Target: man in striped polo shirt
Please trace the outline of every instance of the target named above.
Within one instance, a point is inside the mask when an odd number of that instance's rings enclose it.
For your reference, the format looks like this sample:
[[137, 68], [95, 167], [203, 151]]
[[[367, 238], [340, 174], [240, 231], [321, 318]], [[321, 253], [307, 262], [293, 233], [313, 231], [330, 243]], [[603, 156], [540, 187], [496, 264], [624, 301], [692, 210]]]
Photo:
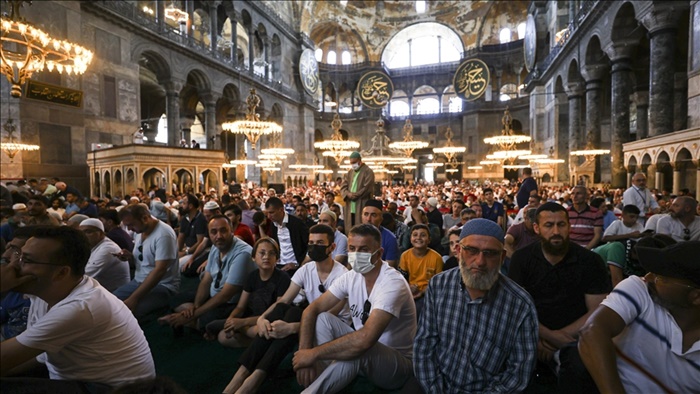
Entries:
[[570, 229], [569, 236], [572, 241], [590, 250], [597, 246], [602, 238], [603, 230], [603, 217], [602, 212], [588, 204], [589, 193], [587, 188], [582, 185], [576, 185], [572, 191], [572, 198], [573, 204], [567, 209], [570, 225]]

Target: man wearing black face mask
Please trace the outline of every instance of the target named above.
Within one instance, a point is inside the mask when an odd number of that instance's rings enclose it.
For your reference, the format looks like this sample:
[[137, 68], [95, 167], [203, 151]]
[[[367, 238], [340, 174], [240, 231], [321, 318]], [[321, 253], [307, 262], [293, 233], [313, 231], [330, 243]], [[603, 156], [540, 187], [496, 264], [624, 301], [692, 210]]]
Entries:
[[[340, 391], [360, 373], [383, 390], [395, 390], [402, 387], [413, 373], [412, 355], [414, 338], [416, 333], [416, 309], [409, 287], [403, 276], [382, 260], [381, 236], [379, 230], [372, 224], [363, 224], [351, 228], [348, 238], [348, 260], [354, 270], [338, 278], [322, 296], [308, 306], [302, 315], [299, 339], [299, 350], [294, 354], [293, 363], [299, 384], [306, 387], [305, 393], [334, 393]], [[350, 307], [354, 329], [329, 312], [346, 298]]]
[[[255, 338], [239, 360], [240, 367], [223, 393], [246, 392], [256, 392], [267, 376], [277, 368], [298, 341], [302, 308], [296, 305], [305, 297], [310, 304], [326, 292], [333, 282], [348, 271], [345, 267], [332, 259], [330, 254], [334, 247], [334, 231], [331, 227], [320, 224], [311, 227], [309, 231], [308, 253], [313, 261], [307, 262], [296, 271], [286, 292], [281, 298], [259, 317], [257, 323], [260, 336]], [[331, 310], [348, 326], [350, 322], [350, 312], [344, 299]], [[303, 288], [304, 296], [299, 295]]]

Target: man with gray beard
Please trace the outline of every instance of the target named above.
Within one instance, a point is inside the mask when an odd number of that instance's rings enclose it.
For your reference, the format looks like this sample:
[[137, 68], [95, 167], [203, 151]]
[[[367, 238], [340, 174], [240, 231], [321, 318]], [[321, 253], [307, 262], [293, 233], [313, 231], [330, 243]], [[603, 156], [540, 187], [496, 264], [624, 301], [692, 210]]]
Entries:
[[513, 254], [508, 276], [529, 292], [535, 302], [539, 324], [539, 341], [537, 345], [538, 359], [541, 363], [538, 369], [546, 370], [549, 366], [552, 370], [559, 370], [558, 388], [560, 392], [575, 393], [595, 392], [596, 388], [581, 361], [576, 346], [579, 331], [588, 318], [611, 290], [611, 281], [605, 264], [600, 256], [569, 240], [569, 217], [565, 208], [555, 202], [549, 202], [540, 206], [536, 212], [533, 228], [541, 240], [520, 249]]
[[459, 249], [460, 257], [459, 268], [442, 272], [431, 279], [428, 286], [414, 349], [414, 371], [424, 393], [486, 392], [520, 392], [526, 388], [535, 366], [538, 335], [536, 308], [529, 294], [510, 279], [500, 274], [500, 269], [505, 257], [503, 229], [497, 224], [487, 219], [472, 219], [463, 226], [460, 234]]

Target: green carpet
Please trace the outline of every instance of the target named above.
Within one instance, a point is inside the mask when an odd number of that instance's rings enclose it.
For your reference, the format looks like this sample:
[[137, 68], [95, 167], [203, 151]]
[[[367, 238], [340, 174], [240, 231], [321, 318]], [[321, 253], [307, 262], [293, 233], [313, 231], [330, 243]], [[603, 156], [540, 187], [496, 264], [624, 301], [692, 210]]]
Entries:
[[[207, 341], [198, 333], [186, 329], [184, 337], [174, 338], [171, 327], [158, 325], [154, 316], [141, 325], [143, 329], [154, 357], [157, 375], [171, 378], [189, 393], [196, 394], [220, 393], [230, 380], [238, 367], [237, 361], [244, 349], [236, 349], [226, 348], [220, 345], [215, 341]], [[285, 360], [275, 374], [267, 380], [261, 388], [260, 393], [273, 393], [277, 394], [298, 393], [303, 389], [296, 383], [296, 376], [292, 369], [290, 354]], [[360, 393], [365, 394], [389, 392], [375, 388], [367, 379], [358, 378], [341, 393], [349, 394]], [[196, 280], [184, 277], [180, 290], [186, 290], [195, 288], [197, 284]]]

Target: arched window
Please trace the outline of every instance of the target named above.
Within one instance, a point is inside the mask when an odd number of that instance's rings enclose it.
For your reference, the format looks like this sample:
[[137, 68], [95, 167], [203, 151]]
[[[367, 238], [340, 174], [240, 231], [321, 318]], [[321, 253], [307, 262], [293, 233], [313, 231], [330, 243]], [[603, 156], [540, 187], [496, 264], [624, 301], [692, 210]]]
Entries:
[[511, 99], [517, 98], [517, 88], [515, 84], [511, 83], [502, 86], [500, 90], [500, 94], [499, 99], [501, 101], [507, 101]]
[[525, 35], [526, 28], [526, 24], [524, 21], [517, 26], [518, 38], [519, 39], [524, 39]]
[[439, 101], [434, 98], [426, 98], [419, 101], [417, 107], [417, 114], [434, 114], [439, 113]]
[[403, 101], [395, 100], [390, 102], [390, 116], [395, 117], [409, 116], [409, 107], [407, 103]]
[[341, 59], [343, 65], [346, 65], [351, 63], [351, 56], [350, 52], [346, 50], [342, 52]]
[[327, 59], [327, 63], [330, 64], [336, 64], [336, 52], [331, 50], [331, 51], [328, 52]]
[[511, 30], [508, 28], [502, 28], [499, 35], [500, 43], [506, 43], [511, 41]]
[[450, 113], [461, 112], [462, 110], [462, 99], [458, 97], [451, 97], [449, 101], [449, 111]]
[[460, 60], [464, 47], [460, 36], [452, 29], [439, 23], [427, 22], [409, 26], [398, 33], [389, 41], [382, 54], [382, 61], [390, 68], [401, 68], [448, 62], [456, 62]]
[[416, 0], [415, 3], [416, 12], [420, 14], [425, 12], [426, 10], [426, 1], [422, 0]]
[[323, 58], [323, 49], [319, 48], [318, 47], [315, 51], [315, 58], [317, 62], [322, 62]]

